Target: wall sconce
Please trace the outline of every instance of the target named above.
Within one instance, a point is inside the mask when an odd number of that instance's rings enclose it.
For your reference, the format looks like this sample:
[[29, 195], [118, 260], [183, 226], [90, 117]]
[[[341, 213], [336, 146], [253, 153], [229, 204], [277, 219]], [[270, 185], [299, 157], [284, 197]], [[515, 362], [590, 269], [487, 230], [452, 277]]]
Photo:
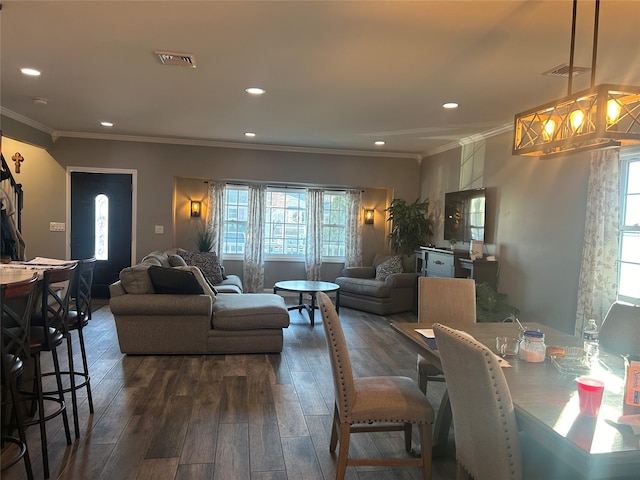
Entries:
[[364, 224], [374, 224], [374, 209], [364, 209]]
[[191, 201], [190, 209], [190, 213], [191, 217], [200, 217], [201, 215], [201, 201]]

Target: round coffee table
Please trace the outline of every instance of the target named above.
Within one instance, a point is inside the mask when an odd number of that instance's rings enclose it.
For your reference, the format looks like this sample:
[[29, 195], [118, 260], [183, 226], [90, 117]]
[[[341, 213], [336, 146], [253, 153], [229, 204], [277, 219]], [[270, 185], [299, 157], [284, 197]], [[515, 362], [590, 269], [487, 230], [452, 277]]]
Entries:
[[[310, 320], [311, 326], [314, 326], [314, 312], [318, 307], [316, 304], [316, 294], [319, 292], [326, 292], [324, 293], [336, 292], [335, 304], [336, 312], [339, 312], [339, 306], [340, 286], [334, 283], [321, 281], [292, 280], [276, 282], [274, 286], [274, 294], [281, 290], [284, 291], [299, 293], [299, 304], [294, 306], [288, 307], [288, 311], [296, 309], [301, 312], [303, 308], [307, 310]], [[311, 303], [310, 305], [303, 302], [303, 294], [310, 294], [311, 298]]]

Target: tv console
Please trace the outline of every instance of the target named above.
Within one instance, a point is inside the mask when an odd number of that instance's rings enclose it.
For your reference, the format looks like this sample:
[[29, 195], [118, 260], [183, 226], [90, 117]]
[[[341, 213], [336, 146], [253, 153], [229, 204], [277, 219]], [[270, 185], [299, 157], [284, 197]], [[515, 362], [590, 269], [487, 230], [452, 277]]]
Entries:
[[486, 283], [497, 291], [498, 269], [499, 264], [497, 260], [490, 261], [485, 259], [481, 259], [471, 260], [468, 251], [458, 250], [451, 250], [450, 248], [434, 247], [429, 247], [416, 251], [416, 273], [420, 276], [457, 278], [472, 278], [478, 283]]

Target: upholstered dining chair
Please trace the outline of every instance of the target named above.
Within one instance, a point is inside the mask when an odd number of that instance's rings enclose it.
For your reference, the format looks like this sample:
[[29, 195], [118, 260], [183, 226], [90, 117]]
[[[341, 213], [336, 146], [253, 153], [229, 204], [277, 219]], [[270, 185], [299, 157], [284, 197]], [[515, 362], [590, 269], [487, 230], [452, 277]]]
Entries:
[[453, 417], [457, 468], [457, 480], [471, 477], [475, 480], [519, 480], [523, 479], [540, 480], [555, 480], [581, 478], [569, 467], [556, 460], [530, 440], [526, 442], [527, 448], [521, 450], [522, 440], [519, 434], [511, 394], [503, 372], [494, 353], [469, 335], [444, 325], [436, 324], [433, 328], [447, 384]]
[[599, 334], [599, 343], [601, 348], [608, 353], [619, 355], [636, 355], [640, 354], [640, 307], [630, 304], [622, 302], [614, 302], [609, 309], [602, 324]]
[[[420, 277], [418, 287], [418, 323], [432, 324], [436, 323], [447, 324], [455, 323], [460, 324], [470, 324], [476, 322], [476, 300], [475, 279], [457, 278]], [[444, 382], [445, 380], [438, 367], [434, 366], [432, 362], [422, 356], [418, 356], [417, 366], [419, 386], [422, 392], [426, 394], [428, 381]]]
[[[329, 297], [324, 293], [318, 293], [317, 299], [323, 320], [323, 325], [329, 349], [334, 385], [335, 401], [333, 423], [329, 450], [333, 453], [340, 442], [337, 464], [336, 479], [340, 480], [344, 478], [347, 466], [380, 465], [422, 467], [423, 480], [431, 479], [431, 431], [435, 411], [411, 378], [398, 376], [386, 376], [354, 378], [349, 353], [339, 317]], [[421, 435], [421, 458], [349, 458], [350, 434], [360, 432], [393, 431], [404, 431], [405, 449], [410, 452], [412, 428], [414, 424], [419, 427]]]
[[29, 329], [33, 298], [38, 276], [35, 275], [30, 279], [1, 286], [0, 307], [2, 316], [0, 344], [2, 348], [1, 360], [2, 364], [2, 388], [8, 387], [8, 392], [10, 396], [10, 406], [7, 398], [7, 408], [11, 408], [11, 415], [15, 420], [18, 438], [14, 437], [8, 433], [2, 435], [3, 448], [5, 441], [18, 445], [19, 452], [10, 460], [3, 458], [2, 465], [2, 471], [16, 463], [22, 458], [24, 462], [28, 480], [34, 479], [25, 432], [25, 423], [22, 408], [16, 408], [20, 403], [18, 387], [18, 381], [24, 371], [24, 364], [29, 355]]

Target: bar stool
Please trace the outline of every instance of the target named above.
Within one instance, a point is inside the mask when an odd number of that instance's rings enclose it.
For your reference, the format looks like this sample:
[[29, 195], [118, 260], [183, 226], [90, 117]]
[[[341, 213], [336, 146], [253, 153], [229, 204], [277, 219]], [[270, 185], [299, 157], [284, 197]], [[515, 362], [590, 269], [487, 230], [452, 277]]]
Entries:
[[2, 435], [2, 444], [7, 441], [18, 446], [19, 452], [14, 458], [2, 464], [2, 471], [17, 463], [20, 459], [24, 460], [28, 480], [34, 479], [24, 428], [25, 424], [18, 391], [18, 382], [24, 370], [23, 360], [29, 357], [29, 332], [33, 298], [38, 276], [34, 274], [32, 278], [22, 281], [0, 286], [1, 290], [0, 299], [0, 309], [2, 313], [0, 346], [2, 346], [2, 387], [8, 386], [11, 397], [11, 407], [12, 416], [15, 421], [19, 437], [15, 438], [8, 432]]
[[[73, 377], [80, 377], [84, 380], [80, 383], [72, 383], [73, 387], [67, 388], [64, 392], [71, 392], [75, 434], [79, 439], [79, 430], [76, 391], [86, 387], [90, 414], [94, 413], [89, 371], [83, 332], [83, 328], [87, 325], [91, 315], [91, 291], [96, 258], [78, 260], [78, 267], [71, 283], [70, 304], [64, 333], [67, 339], [70, 370], [61, 374]], [[73, 371], [71, 332], [77, 331], [81, 351], [82, 363], [82, 371]]]
[[[46, 427], [46, 422], [60, 415], [62, 416], [67, 444], [71, 446], [71, 438], [57, 349], [62, 344], [65, 334], [69, 302], [71, 281], [77, 268], [77, 262], [67, 267], [51, 269], [44, 271], [42, 285], [41, 308], [31, 316], [30, 350], [35, 366], [34, 392], [30, 393], [37, 401], [38, 415], [36, 419], [26, 423], [29, 425], [39, 423], [41, 438], [41, 445], [43, 461], [44, 477], [49, 479], [49, 469]], [[54, 368], [54, 372], [43, 374], [41, 367], [41, 354], [44, 350], [51, 352]], [[56, 392], [43, 392], [43, 379], [45, 375], [55, 375], [57, 387]], [[50, 401], [58, 404], [58, 409], [46, 415], [44, 401]], [[71, 357], [69, 370], [73, 372], [73, 361]], [[73, 376], [71, 376], [72, 388], [74, 392]], [[36, 409], [32, 407], [32, 415]]]

